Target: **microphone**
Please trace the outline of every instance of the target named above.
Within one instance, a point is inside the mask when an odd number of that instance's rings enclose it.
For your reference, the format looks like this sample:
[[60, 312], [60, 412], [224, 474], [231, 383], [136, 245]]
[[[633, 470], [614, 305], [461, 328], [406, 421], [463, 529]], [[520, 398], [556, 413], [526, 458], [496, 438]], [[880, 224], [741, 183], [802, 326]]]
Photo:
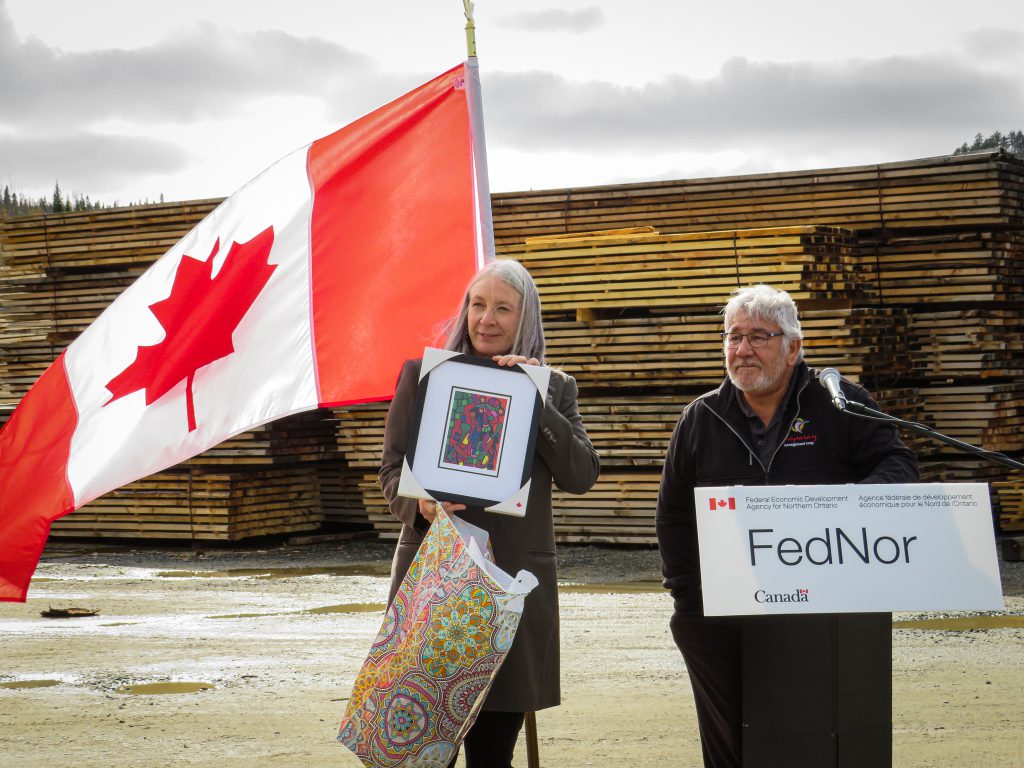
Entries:
[[840, 386], [841, 375], [837, 369], [830, 367], [820, 371], [818, 375], [818, 380], [831, 396], [833, 405], [840, 410], [846, 410], [847, 406], [847, 400]]

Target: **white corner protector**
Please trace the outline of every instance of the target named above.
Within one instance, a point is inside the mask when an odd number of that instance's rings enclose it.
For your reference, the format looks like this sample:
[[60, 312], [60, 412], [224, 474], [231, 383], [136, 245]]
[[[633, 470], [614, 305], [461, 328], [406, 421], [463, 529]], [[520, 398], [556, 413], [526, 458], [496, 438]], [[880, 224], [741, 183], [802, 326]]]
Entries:
[[521, 363], [517, 365], [521, 369], [530, 377], [540, 394], [542, 404], [546, 402], [549, 382], [551, 375], [551, 369], [547, 366], [537, 366]]
[[420, 380], [422, 380], [433, 368], [451, 358], [457, 356], [462, 353], [454, 351], [426, 347], [424, 350], [422, 363], [420, 373]]
[[399, 496], [422, 499], [431, 499], [433, 498], [414, 477], [406, 458], [403, 458], [403, 465], [398, 487], [397, 492]]
[[528, 498], [532, 479], [528, 479], [526, 483], [516, 492], [504, 500], [494, 505], [484, 508], [488, 511], [519, 517], [524, 517], [526, 513]]

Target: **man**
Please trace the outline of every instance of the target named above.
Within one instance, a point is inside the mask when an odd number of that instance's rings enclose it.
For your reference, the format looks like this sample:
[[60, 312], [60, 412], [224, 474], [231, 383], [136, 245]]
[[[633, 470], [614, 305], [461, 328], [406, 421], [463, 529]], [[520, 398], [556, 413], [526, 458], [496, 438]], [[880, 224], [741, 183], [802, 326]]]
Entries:
[[[786, 292], [761, 284], [735, 291], [724, 310], [724, 347], [727, 376], [719, 388], [696, 399], [684, 411], [670, 440], [655, 517], [665, 585], [672, 593], [675, 608], [671, 623], [673, 638], [683, 654], [694, 693], [706, 768], [739, 768], [742, 763], [742, 652], [744, 631], [757, 632], [757, 617], [703, 617], [694, 492], [696, 486], [874, 483], [917, 482], [917, 459], [902, 443], [893, 425], [850, 416], [834, 407], [831, 398], [802, 359], [802, 337], [796, 305]], [[844, 380], [841, 387], [847, 398], [877, 408], [866, 389]]]

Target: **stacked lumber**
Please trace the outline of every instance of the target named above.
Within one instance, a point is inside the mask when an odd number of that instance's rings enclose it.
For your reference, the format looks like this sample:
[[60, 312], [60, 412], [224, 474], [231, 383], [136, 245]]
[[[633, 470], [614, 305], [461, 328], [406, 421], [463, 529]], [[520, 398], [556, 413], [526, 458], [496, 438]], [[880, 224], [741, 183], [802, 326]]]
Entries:
[[363, 495], [360, 485], [363, 475], [362, 471], [349, 468], [342, 458], [336, 461], [319, 463], [317, 467], [320, 483], [320, 494], [324, 523], [334, 526], [341, 526], [349, 530], [364, 529], [369, 527]]
[[[547, 363], [566, 369], [584, 389], [611, 388], [685, 387], [702, 391], [720, 384], [724, 375], [722, 319], [719, 314], [653, 314], [600, 320], [546, 319]], [[801, 312], [801, 323], [805, 334], [804, 357], [812, 367], [838, 367], [851, 381], [869, 377], [889, 381], [907, 375], [911, 359], [900, 343], [906, 338], [907, 318], [905, 310], [867, 307], [812, 310]]]
[[356, 469], [369, 469], [376, 471], [380, 466], [381, 453], [383, 441], [385, 422], [390, 403], [387, 401], [338, 407], [330, 409], [337, 427], [337, 448], [343, 454], [349, 467]]
[[[390, 402], [378, 402], [330, 409], [337, 426], [337, 448], [346, 463], [347, 469], [341, 479], [344, 491], [349, 504], [344, 522], [366, 524], [369, 520], [378, 531], [389, 531], [396, 534], [400, 527], [395, 525], [396, 521], [387, 510], [377, 479], [381, 456], [385, 422]], [[367, 514], [367, 510], [376, 510], [377, 518]], [[381, 515], [386, 515], [388, 520], [383, 520]], [[339, 522], [344, 521], [331, 516]]]
[[861, 238], [860, 261], [865, 277], [876, 284], [881, 301], [887, 304], [948, 304], [954, 302], [1019, 302], [1024, 300], [1024, 234], [1012, 231], [945, 230], [916, 234], [891, 234], [887, 232]]
[[766, 282], [788, 291], [796, 301], [850, 301], [862, 298], [866, 286], [858, 273], [854, 239], [847, 229], [805, 226], [663, 235], [652, 229], [599, 232], [588, 235], [529, 238], [522, 246], [505, 249], [504, 255], [515, 257], [531, 272], [541, 294], [543, 306], [547, 311], [631, 307], [717, 306], [737, 286]]
[[603, 471], [594, 487], [583, 496], [572, 495], [554, 488], [552, 496], [552, 507], [556, 540], [561, 543], [650, 544], [656, 540], [654, 516], [661, 476], [660, 470], [632, 472]]
[[233, 436], [182, 464], [203, 467], [218, 467], [226, 464], [235, 467], [249, 466], [253, 468], [337, 459], [335, 425], [318, 411], [309, 411], [288, 416]]
[[992, 483], [992, 489], [998, 498], [999, 506], [999, 522], [1001, 530], [1017, 532], [1024, 531], [1024, 473], [1014, 470], [1010, 476]]
[[1024, 162], [1000, 152], [929, 158], [897, 163], [768, 174], [666, 181], [566, 189], [503, 193], [492, 196], [495, 237], [499, 249], [517, 245], [532, 237], [652, 225], [664, 232], [690, 232], [766, 227], [815, 225], [838, 226], [854, 230], [984, 226], [1017, 227], [1023, 226]]
[[[870, 391], [873, 398], [882, 412], [903, 420], [917, 423], [921, 422], [921, 399], [917, 387], [872, 387]], [[920, 456], [932, 450], [933, 443], [929, 438], [907, 431], [903, 431], [901, 437], [904, 443], [916, 454]]]
[[195, 468], [160, 472], [112, 491], [55, 522], [51, 529], [51, 536], [236, 541], [248, 537], [313, 530], [324, 521], [316, 466], [297, 466], [259, 471], [205, 471]]
[[1019, 380], [1024, 372], [1024, 319], [1019, 308], [1003, 309], [981, 307], [946, 311], [916, 311], [911, 314], [909, 346], [913, 361], [911, 377], [920, 381], [1015, 379]]
[[579, 409], [589, 436], [600, 457], [603, 473], [627, 467], [655, 468], [660, 472], [671, 435], [682, 411], [693, 399], [693, 395], [674, 394], [664, 395], [631, 395], [627, 396], [589, 395], [585, 393], [578, 398]]
[[[921, 410], [922, 422], [941, 433], [985, 450], [1014, 453], [1024, 451], [1024, 381], [1015, 383], [959, 385], [955, 386], [922, 386], [919, 390], [922, 403]], [[941, 443], [930, 441], [930, 453], [950, 450]]]
[[364, 471], [357, 479], [359, 488], [364, 506], [366, 516], [379, 538], [390, 540], [397, 540], [401, 530], [402, 524], [396, 517], [392, 515], [380, 489], [377, 472]]

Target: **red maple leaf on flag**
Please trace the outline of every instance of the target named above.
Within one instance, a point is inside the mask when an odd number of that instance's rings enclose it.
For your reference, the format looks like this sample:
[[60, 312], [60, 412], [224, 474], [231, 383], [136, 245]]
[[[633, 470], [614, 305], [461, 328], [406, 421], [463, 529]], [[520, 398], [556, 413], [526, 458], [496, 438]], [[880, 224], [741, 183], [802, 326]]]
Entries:
[[140, 347], [135, 360], [105, 385], [112, 395], [105, 405], [139, 390], [144, 390], [146, 406], [152, 404], [181, 382], [186, 380], [186, 407], [189, 432], [196, 430], [192, 385], [196, 370], [234, 352], [232, 337], [234, 331], [265, 286], [276, 267], [267, 263], [274, 238], [273, 228], [269, 227], [246, 243], [233, 242], [218, 273], [213, 276], [213, 264], [220, 245], [219, 238], [205, 262], [185, 254], [178, 266], [169, 297], [149, 306], [166, 333], [165, 338], [155, 345]]

